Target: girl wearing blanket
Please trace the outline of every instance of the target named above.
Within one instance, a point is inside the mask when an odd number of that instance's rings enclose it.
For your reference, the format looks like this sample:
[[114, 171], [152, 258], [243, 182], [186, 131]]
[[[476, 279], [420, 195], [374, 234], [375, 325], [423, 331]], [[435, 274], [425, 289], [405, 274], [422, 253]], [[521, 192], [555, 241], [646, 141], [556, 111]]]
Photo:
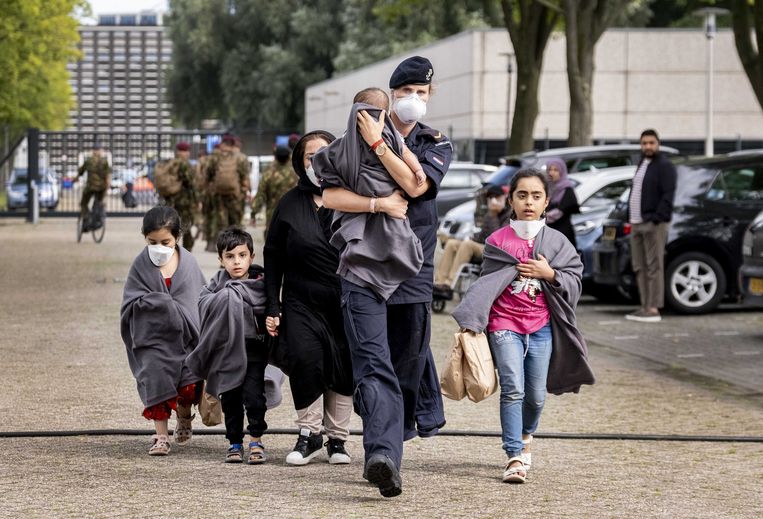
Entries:
[[510, 483], [524, 483], [531, 463], [530, 448], [533, 434], [537, 429], [547, 390], [555, 394], [578, 392], [581, 384], [593, 384], [594, 378], [587, 361], [587, 346], [576, 326], [575, 308], [581, 294], [581, 278], [583, 267], [575, 248], [563, 234], [545, 226], [545, 210], [548, 204], [548, 180], [545, 174], [535, 169], [521, 170], [511, 180], [509, 194], [512, 211], [510, 224], [487, 237], [481, 276], [469, 290], [452, 315], [463, 329], [479, 332], [486, 330], [500, 381], [500, 412], [503, 446], [508, 458], [501, 480]]
[[126, 280], [121, 309], [121, 335], [125, 344], [130, 367], [136, 379], [138, 392], [145, 407], [142, 416], [154, 422], [156, 432], [148, 455], [163, 456], [170, 452], [168, 423], [172, 410], [176, 411], [175, 443], [179, 445], [187, 444], [191, 440], [192, 428], [191, 404], [198, 403], [201, 392], [200, 377], [194, 376], [184, 364], [187, 354], [196, 347], [199, 336], [198, 297], [204, 282], [202, 273], [194, 257], [184, 249], [177, 246], [181, 232], [181, 222], [178, 213], [172, 207], [158, 206], [149, 210], [144, 217], [142, 231], [147, 245], [134, 260]]

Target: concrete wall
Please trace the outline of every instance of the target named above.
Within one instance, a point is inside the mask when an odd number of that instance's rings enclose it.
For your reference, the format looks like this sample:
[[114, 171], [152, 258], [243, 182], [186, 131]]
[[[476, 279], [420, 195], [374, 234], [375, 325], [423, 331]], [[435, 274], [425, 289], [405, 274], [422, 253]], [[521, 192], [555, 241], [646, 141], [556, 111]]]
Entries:
[[[703, 140], [705, 135], [707, 43], [702, 29], [643, 30], [639, 29], [613, 29], [604, 34], [597, 46], [594, 85], [594, 140], [634, 140], [645, 127], [655, 127], [666, 140]], [[403, 58], [417, 54], [426, 56], [433, 62], [437, 91], [429, 103], [425, 122], [445, 132], [458, 142], [505, 139], [507, 125], [507, 57], [500, 54], [512, 51], [510, 41], [504, 29], [469, 31], [311, 86], [306, 91], [306, 130], [325, 128], [339, 135], [344, 130], [351, 101], [355, 92], [367, 86], [387, 87], [390, 74]], [[763, 114], [740, 63], [730, 30], [720, 30], [715, 39], [714, 96], [714, 133], [716, 139], [763, 139]], [[534, 138], [567, 139], [569, 96], [567, 83], [564, 33], [555, 33], [550, 40], [545, 55], [539, 96], [540, 112], [534, 131]], [[512, 112], [516, 85], [516, 74], [512, 78]]]

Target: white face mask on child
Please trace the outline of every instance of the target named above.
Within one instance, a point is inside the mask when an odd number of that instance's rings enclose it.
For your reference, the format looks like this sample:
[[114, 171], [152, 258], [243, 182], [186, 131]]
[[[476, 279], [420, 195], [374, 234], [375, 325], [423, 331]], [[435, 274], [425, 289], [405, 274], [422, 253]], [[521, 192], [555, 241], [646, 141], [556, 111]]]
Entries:
[[545, 218], [538, 220], [518, 220], [510, 219], [510, 226], [521, 239], [528, 240], [535, 238], [535, 237], [545, 225]]
[[170, 260], [174, 252], [174, 248], [168, 247], [158, 244], [148, 245], [148, 253], [151, 261], [155, 266], [160, 267], [166, 265]]

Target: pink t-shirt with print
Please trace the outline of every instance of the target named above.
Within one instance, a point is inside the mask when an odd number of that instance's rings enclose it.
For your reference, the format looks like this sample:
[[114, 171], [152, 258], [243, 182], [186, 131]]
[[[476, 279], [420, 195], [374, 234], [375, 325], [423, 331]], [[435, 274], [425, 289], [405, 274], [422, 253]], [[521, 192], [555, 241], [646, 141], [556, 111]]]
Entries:
[[[514, 280], [494, 302], [490, 311], [488, 325], [488, 332], [507, 330], [522, 334], [530, 334], [539, 330], [549, 322], [550, 316], [540, 280], [532, 278], [526, 278], [520, 275]], [[524, 240], [518, 237], [512, 228], [508, 225], [498, 230], [489, 236], [486, 241], [502, 249], [523, 263], [532, 258], [534, 240]]]

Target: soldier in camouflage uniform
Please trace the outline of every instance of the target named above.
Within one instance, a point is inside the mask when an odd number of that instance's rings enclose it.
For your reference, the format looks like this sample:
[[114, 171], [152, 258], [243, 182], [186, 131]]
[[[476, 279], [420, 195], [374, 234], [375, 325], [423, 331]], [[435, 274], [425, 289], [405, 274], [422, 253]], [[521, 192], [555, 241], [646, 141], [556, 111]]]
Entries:
[[205, 250], [209, 252], [217, 252], [216, 245], [216, 239], [217, 235], [214, 231], [213, 226], [215, 222], [214, 214], [216, 211], [216, 206], [213, 188], [209, 178], [209, 165], [212, 159], [220, 153], [220, 144], [216, 144], [211, 155], [202, 158], [199, 162], [199, 182], [202, 201], [203, 227], [203, 233], [207, 243]]
[[84, 221], [89, 211], [89, 205], [90, 199], [94, 196], [98, 202], [103, 203], [104, 197], [110, 186], [112, 171], [107, 159], [103, 154], [103, 147], [97, 143], [94, 148], [91, 156], [86, 159], [83, 165], [79, 167], [77, 179], [87, 172], [87, 179], [85, 187], [82, 194], [81, 203], [81, 214]]
[[166, 204], [176, 210], [180, 216], [183, 232], [182, 245], [186, 250], [191, 251], [195, 241], [191, 228], [194, 223], [194, 213], [199, 202], [194, 171], [190, 163], [190, 145], [186, 142], [180, 142], [176, 144], [175, 157], [169, 167], [171, 172], [179, 178], [182, 184], [181, 190], [177, 194], [163, 198]]
[[289, 147], [277, 146], [275, 152], [275, 160], [261, 175], [256, 195], [252, 203], [251, 218], [253, 224], [256, 220], [256, 215], [264, 206], [266, 211], [265, 224], [265, 235], [274, 210], [278, 202], [286, 192], [296, 186], [298, 179], [291, 166]]
[[[207, 182], [209, 197], [214, 210], [207, 213], [211, 220], [208, 224], [208, 237], [207, 250], [210, 250], [210, 243], [214, 248], [211, 252], [216, 252], [216, 236], [221, 230], [233, 225], [239, 225], [243, 217], [244, 204], [250, 190], [249, 177], [251, 166], [245, 155], [235, 151], [235, 136], [226, 134], [221, 142], [219, 154], [212, 155], [207, 164]], [[239, 184], [238, 194], [221, 194], [215, 191], [215, 178], [219, 170], [219, 164], [233, 156], [236, 161], [236, 168]]]

